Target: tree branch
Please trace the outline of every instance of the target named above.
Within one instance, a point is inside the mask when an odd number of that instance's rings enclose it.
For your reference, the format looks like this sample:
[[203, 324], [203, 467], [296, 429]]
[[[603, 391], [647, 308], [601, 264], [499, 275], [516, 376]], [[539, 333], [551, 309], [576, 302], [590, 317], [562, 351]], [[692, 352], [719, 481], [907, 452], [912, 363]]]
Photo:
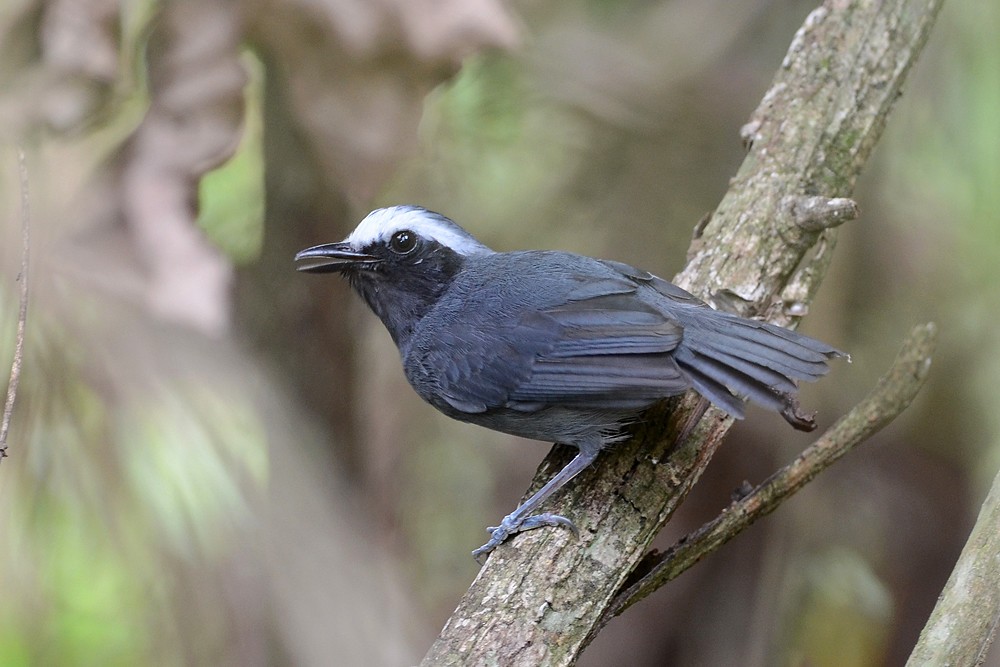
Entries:
[[[804, 196], [850, 197], [858, 173], [874, 147], [911, 64], [923, 45], [942, 0], [830, 0], [813, 12], [796, 35], [772, 85], [743, 132], [750, 151], [724, 198], [692, 246], [687, 266], [674, 282], [708, 300], [721, 299], [745, 314], [763, 314], [771, 321], [787, 325], [803, 314], [828, 265], [837, 236], [831, 225], [800, 224], [791, 201]], [[648, 545], [690, 491], [731, 425], [731, 418], [710, 407], [678, 447], [673, 443], [700, 402], [695, 394], [650, 409], [629, 440], [606, 452], [546, 509], [572, 518], [581, 532], [577, 540], [568, 531], [538, 530], [521, 534], [494, 551], [423, 661], [424, 665], [491, 664], [516, 665], [571, 665], [617, 592], [644, 555]], [[532, 485], [537, 487], [565, 462], [565, 448], [556, 448], [543, 463]]]
[[22, 250], [20, 272], [17, 278], [20, 284], [19, 309], [15, 341], [15, 348], [11, 368], [3, 413], [0, 422], [0, 463], [7, 455], [7, 439], [22, 368], [28, 301], [28, 279], [30, 236], [30, 201], [28, 185], [28, 174], [24, 149], [19, 146], [17, 150], [21, 204]]
[[941, 595], [906, 665], [912, 667], [927, 665], [983, 665], [1000, 623], [1000, 530], [1000, 477], [998, 473], [984, 502], [971, 534]]
[[907, 337], [892, 366], [868, 396], [790, 463], [775, 473], [743, 498], [735, 501], [716, 518], [684, 538], [662, 555], [644, 561], [643, 566], [648, 572], [614, 597], [603, 616], [592, 632], [593, 637], [612, 618], [676, 577], [747, 528], [758, 519], [770, 513], [826, 468], [890, 423], [909, 405], [926, 380], [936, 339], [936, 326], [925, 323], [914, 328]]

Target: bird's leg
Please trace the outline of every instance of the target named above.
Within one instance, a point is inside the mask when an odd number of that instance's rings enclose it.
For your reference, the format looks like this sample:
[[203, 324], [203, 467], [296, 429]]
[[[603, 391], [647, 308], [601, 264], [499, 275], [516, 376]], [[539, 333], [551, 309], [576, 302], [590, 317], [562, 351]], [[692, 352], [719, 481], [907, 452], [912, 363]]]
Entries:
[[566, 484], [593, 462], [600, 450], [596, 447], [591, 452], [589, 448], [579, 452], [572, 460], [539, 490], [502, 520], [499, 526], [486, 529], [491, 533], [490, 541], [471, 553], [478, 562], [509, 537], [515, 533], [544, 526], [564, 526], [577, 533], [576, 527], [570, 520], [562, 516], [549, 513], [534, 515], [530, 514], [550, 496]]

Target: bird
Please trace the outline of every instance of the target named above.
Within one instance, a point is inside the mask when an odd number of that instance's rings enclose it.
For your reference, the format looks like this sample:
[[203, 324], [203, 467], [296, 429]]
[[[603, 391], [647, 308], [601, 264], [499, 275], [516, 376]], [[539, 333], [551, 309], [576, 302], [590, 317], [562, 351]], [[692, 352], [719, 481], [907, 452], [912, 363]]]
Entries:
[[478, 562], [514, 534], [544, 526], [562, 526], [577, 532], [570, 518], [538, 510], [545, 501], [593, 463], [603, 449], [627, 438], [623, 428], [656, 402], [692, 389], [736, 420], [745, 417], [745, 399], [779, 413], [797, 429], [814, 429], [813, 416], [801, 413], [797, 399], [799, 381], [815, 381], [829, 371], [828, 360], [848, 356], [823, 342], [775, 325], [718, 310], [678, 286], [629, 264], [554, 250], [494, 251], [446, 216], [418, 206], [404, 205], [375, 209], [341, 242], [313, 246], [296, 253], [297, 271], [341, 274], [382, 322], [397, 347], [407, 381], [422, 399], [449, 417], [516, 436], [576, 447], [573, 459], [497, 525], [486, 528], [491, 538], [472, 553]]

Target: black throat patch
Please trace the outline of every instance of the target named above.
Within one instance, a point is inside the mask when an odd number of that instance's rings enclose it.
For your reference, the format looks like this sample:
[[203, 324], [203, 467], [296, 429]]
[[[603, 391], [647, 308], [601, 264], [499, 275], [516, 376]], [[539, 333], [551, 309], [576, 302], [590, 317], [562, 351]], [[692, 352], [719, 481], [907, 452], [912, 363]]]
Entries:
[[398, 347], [403, 348], [414, 328], [444, 293], [464, 264], [465, 258], [451, 249], [434, 241], [424, 240], [418, 249], [408, 255], [397, 255], [382, 244], [375, 244], [363, 250], [384, 260], [380, 263], [369, 268], [359, 268], [346, 272], [349, 282], [384, 324]]

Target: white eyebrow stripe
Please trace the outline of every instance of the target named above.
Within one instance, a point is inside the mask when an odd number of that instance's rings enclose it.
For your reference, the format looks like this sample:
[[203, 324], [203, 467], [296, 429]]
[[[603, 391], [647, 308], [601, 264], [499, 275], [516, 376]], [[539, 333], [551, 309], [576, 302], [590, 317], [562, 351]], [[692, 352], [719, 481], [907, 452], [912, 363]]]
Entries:
[[409, 230], [424, 238], [431, 239], [463, 255], [487, 254], [493, 252], [454, 223], [444, 217], [421, 208], [412, 206], [395, 206], [372, 211], [345, 240], [356, 250], [361, 250], [372, 243], [388, 241], [392, 235], [401, 230]]

